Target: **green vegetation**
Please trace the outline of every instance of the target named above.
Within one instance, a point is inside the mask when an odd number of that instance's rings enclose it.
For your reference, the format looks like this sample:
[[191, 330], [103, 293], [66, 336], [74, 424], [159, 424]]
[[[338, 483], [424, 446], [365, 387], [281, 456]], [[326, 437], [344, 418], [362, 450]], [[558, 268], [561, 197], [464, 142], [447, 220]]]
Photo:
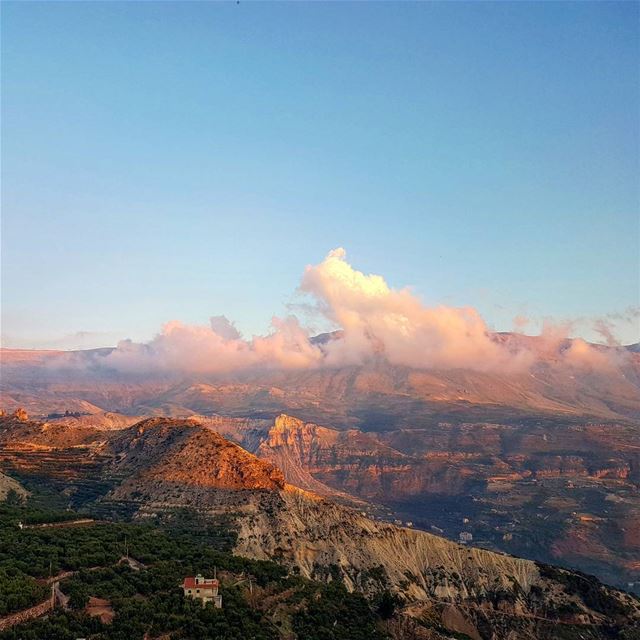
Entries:
[[0, 568], [0, 617], [16, 611], [25, 609], [38, 603], [44, 600], [50, 590], [44, 585], [39, 584], [31, 577], [13, 566], [12, 567]]
[[[57, 609], [50, 617], [33, 620], [0, 633], [0, 640], [70, 640], [81, 637], [97, 640], [141, 640], [147, 632], [151, 638], [166, 634], [174, 640], [191, 638], [225, 640], [278, 640], [281, 627], [293, 630], [300, 640], [382, 640], [387, 636], [377, 629], [383, 615], [392, 615], [394, 604], [387, 598], [371, 604], [361, 595], [348, 593], [342, 583], [335, 580], [327, 584], [307, 580], [272, 562], [256, 561], [234, 556], [229, 552], [236, 537], [227, 522], [205, 523], [194, 513], [182, 510], [164, 515], [161, 521], [145, 524], [103, 522], [94, 524], [20, 529], [17, 522], [59, 522], [80, 517], [77, 513], [44, 509], [36, 497], [23, 504], [18, 501], [0, 504], [0, 615], [27, 608], [42, 601], [49, 592], [49, 587], [35, 580], [70, 571], [75, 573], [61, 579], [61, 589], [69, 598], [69, 610]], [[215, 569], [220, 577], [224, 607], [220, 610], [184, 597], [180, 585], [183, 577], [198, 572], [211, 576]], [[116, 615], [109, 625], [87, 615], [85, 608], [91, 596], [108, 599]], [[120, 561], [128, 549], [129, 555], [146, 566], [137, 572]]]
[[307, 585], [298, 596], [302, 596], [306, 602], [306, 607], [300, 609], [293, 617], [293, 628], [299, 638], [307, 640], [382, 640], [385, 636], [376, 629], [376, 619], [366, 599], [360, 594], [348, 592], [342, 582], [332, 581], [328, 585], [316, 583]]

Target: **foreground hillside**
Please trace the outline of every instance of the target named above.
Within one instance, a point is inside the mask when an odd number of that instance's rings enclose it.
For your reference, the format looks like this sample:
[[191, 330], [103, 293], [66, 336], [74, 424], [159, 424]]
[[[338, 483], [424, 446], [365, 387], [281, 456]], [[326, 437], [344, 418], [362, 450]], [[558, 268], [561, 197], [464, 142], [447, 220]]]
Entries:
[[[383, 640], [395, 637], [395, 601], [389, 597], [368, 601], [359, 593], [349, 593], [341, 583], [324, 584], [293, 575], [274, 563], [248, 560], [229, 553], [233, 537], [224, 526], [208, 523], [185, 511], [173, 514], [169, 524], [120, 524], [100, 522], [73, 524], [76, 513], [51, 509], [61, 496], [36, 494], [24, 504], [14, 499], [0, 507], [0, 640], [70, 640], [82, 637], [98, 640], [141, 640], [145, 638], [223, 640], [289, 640], [300, 639]], [[224, 607], [219, 610], [202, 606], [184, 597], [179, 585], [184, 577], [199, 571], [211, 576], [215, 571], [220, 581]], [[55, 611], [9, 626], [12, 617], [50, 599], [48, 575], [57, 576], [58, 603]], [[436, 632], [421, 637], [443, 638]], [[26, 528], [19, 530], [18, 522], [26, 523]], [[43, 522], [57, 525], [44, 527]]]
[[151, 419], [117, 431], [43, 424], [4, 418], [0, 430], [3, 468], [24, 478], [63, 490], [68, 500], [105, 517], [128, 514], [145, 521], [164, 519], [186, 508], [193, 509], [211, 523], [225, 519], [234, 531], [233, 549], [238, 555], [260, 559], [275, 559], [288, 570], [311, 580], [336, 580], [374, 600], [388, 591], [402, 603], [403, 618], [422, 628], [445, 629], [474, 638], [627, 638], [640, 620], [640, 607], [633, 597], [602, 585], [593, 578], [516, 558], [459, 545], [439, 537], [371, 520], [353, 510], [287, 484], [278, 468], [255, 457], [194, 420]]

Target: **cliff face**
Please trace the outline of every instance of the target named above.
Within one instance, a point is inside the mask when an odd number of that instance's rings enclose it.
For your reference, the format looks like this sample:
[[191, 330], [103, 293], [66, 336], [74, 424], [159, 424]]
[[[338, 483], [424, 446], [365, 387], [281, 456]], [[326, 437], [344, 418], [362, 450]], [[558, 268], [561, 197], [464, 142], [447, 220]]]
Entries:
[[391, 502], [411, 499], [428, 493], [456, 495], [467, 492], [469, 484], [499, 479], [509, 481], [555, 478], [580, 478], [628, 480], [635, 471], [635, 442], [640, 438], [624, 426], [586, 425], [551, 430], [545, 425], [522, 428], [497, 424], [438, 424], [427, 430], [407, 430], [367, 433], [354, 429], [343, 431], [324, 427], [282, 414], [277, 417], [255, 451], [259, 456], [272, 461], [280, 467], [289, 481], [310, 488], [314, 480], [335, 491], [342, 491], [365, 499]]
[[[259, 457], [271, 461], [282, 469], [288, 481], [297, 486], [317, 492], [323, 495], [334, 495], [340, 493], [366, 498], [374, 497], [376, 490], [362, 491], [351, 480], [365, 476], [375, 484], [376, 470], [385, 458], [392, 464], [397, 460], [406, 457], [386, 446], [379, 444], [375, 438], [356, 430], [340, 431], [305, 422], [282, 413], [275, 420], [258, 447], [256, 452]], [[406, 464], [406, 460], [401, 460], [399, 465]]]
[[[459, 493], [464, 487], [467, 474], [461, 472], [460, 461], [464, 462], [465, 456], [416, 456], [404, 453], [383, 442], [378, 436], [353, 429], [341, 431], [320, 426], [285, 415], [279, 415], [257, 451], [258, 455], [273, 462], [282, 468], [288, 480], [297, 484], [296, 478], [301, 479], [305, 474], [329, 489], [320, 492], [339, 491], [368, 500], [400, 499], [429, 492]], [[311, 484], [307, 481], [304, 486], [311, 488]]]

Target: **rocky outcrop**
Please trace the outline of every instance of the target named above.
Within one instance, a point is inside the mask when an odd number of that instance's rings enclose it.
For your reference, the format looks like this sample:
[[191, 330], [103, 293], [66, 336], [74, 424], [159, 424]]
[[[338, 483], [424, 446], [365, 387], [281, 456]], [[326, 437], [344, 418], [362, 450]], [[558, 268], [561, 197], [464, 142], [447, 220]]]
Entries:
[[375, 434], [370, 434], [354, 429], [341, 431], [309, 423], [281, 413], [277, 418], [256, 452], [261, 457], [272, 461], [281, 468], [289, 482], [325, 495], [343, 494], [371, 500], [399, 499], [416, 496], [429, 492], [456, 493], [463, 490], [468, 474], [460, 473], [460, 461], [466, 456], [415, 456], [401, 452], [386, 444]]
[[268, 432], [263, 437], [256, 451], [258, 457], [271, 461], [281, 469], [288, 482], [301, 488], [316, 492], [321, 495], [349, 497], [353, 500], [357, 493], [344, 491], [334, 482], [332, 487], [320, 479], [323, 474], [328, 475], [333, 472], [347, 472], [350, 465], [354, 463], [358, 466], [362, 464], [360, 458], [364, 455], [370, 456], [378, 448], [374, 440], [359, 432], [352, 431], [342, 432], [302, 421], [286, 414], [278, 415]]

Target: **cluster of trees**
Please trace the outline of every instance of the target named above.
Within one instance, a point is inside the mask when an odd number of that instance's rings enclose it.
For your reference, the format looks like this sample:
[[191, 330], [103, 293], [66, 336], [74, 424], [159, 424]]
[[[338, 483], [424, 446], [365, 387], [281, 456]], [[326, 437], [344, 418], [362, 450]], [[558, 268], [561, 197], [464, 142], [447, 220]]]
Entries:
[[49, 590], [45, 585], [38, 584], [32, 577], [14, 567], [9, 566], [0, 568], [0, 616], [4, 616], [13, 612], [28, 608], [42, 601], [47, 597]]
[[377, 618], [367, 600], [359, 593], [349, 593], [342, 582], [333, 581], [328, 584], [320, 583], [310, 583], [296, 596], [305, 604], [293, 615], [292, 626], [298, 638], [308, 640], [382, 640], [386, 637], [376, 626]]
[[[148, 633], [153, 637], [168, 633], [175, 640], [191, 638], [225, 640], [278, 640], [283, 623], [303, 640], [382, 640], [385, 636], [375, 625], [389, 610], [389, 603], [370, 604], [362, 595], [349, 593], [339, 580], [327, 584], [307, 580], [272, 562], [252, 560], [232, 555], [229, 550], [234, 538], [222, 525], [207, 526], [190, 513], [174, 514], [167, 527], [154, 524], [106, 523], [74, 527], [19, 529], [16, 523], [38, 512], [38, 505], [0, 504], [0, 609], [3, 613], [28, 607], [46, 597], [35, 578], [70, 570], [77, 572], [61, 582], [62, 591], [69, 596], [71, 609], [0, 632], [0, 640], [70, 640], [80, 637], [91, 637], [97, 640], [136, 640]], [[204, 607], [197, 601], [184, 597], [180, 586], [183, 576], [200, 572], [210, 576], [215, 569], [224, 576], [221, 586], [224, 608]], [[109, 625], [86, 615], [85, 607], [91, 595], [108, 599], [117, 615]], [[254, 591], [269, 594], [285, 617], [273, 615], [275, 610], [246, 588], [250, 579]], [[118, 564], [126, 549], [132, 557], [148, 565], [143, 570], [134, 571], [126, 564]]]

